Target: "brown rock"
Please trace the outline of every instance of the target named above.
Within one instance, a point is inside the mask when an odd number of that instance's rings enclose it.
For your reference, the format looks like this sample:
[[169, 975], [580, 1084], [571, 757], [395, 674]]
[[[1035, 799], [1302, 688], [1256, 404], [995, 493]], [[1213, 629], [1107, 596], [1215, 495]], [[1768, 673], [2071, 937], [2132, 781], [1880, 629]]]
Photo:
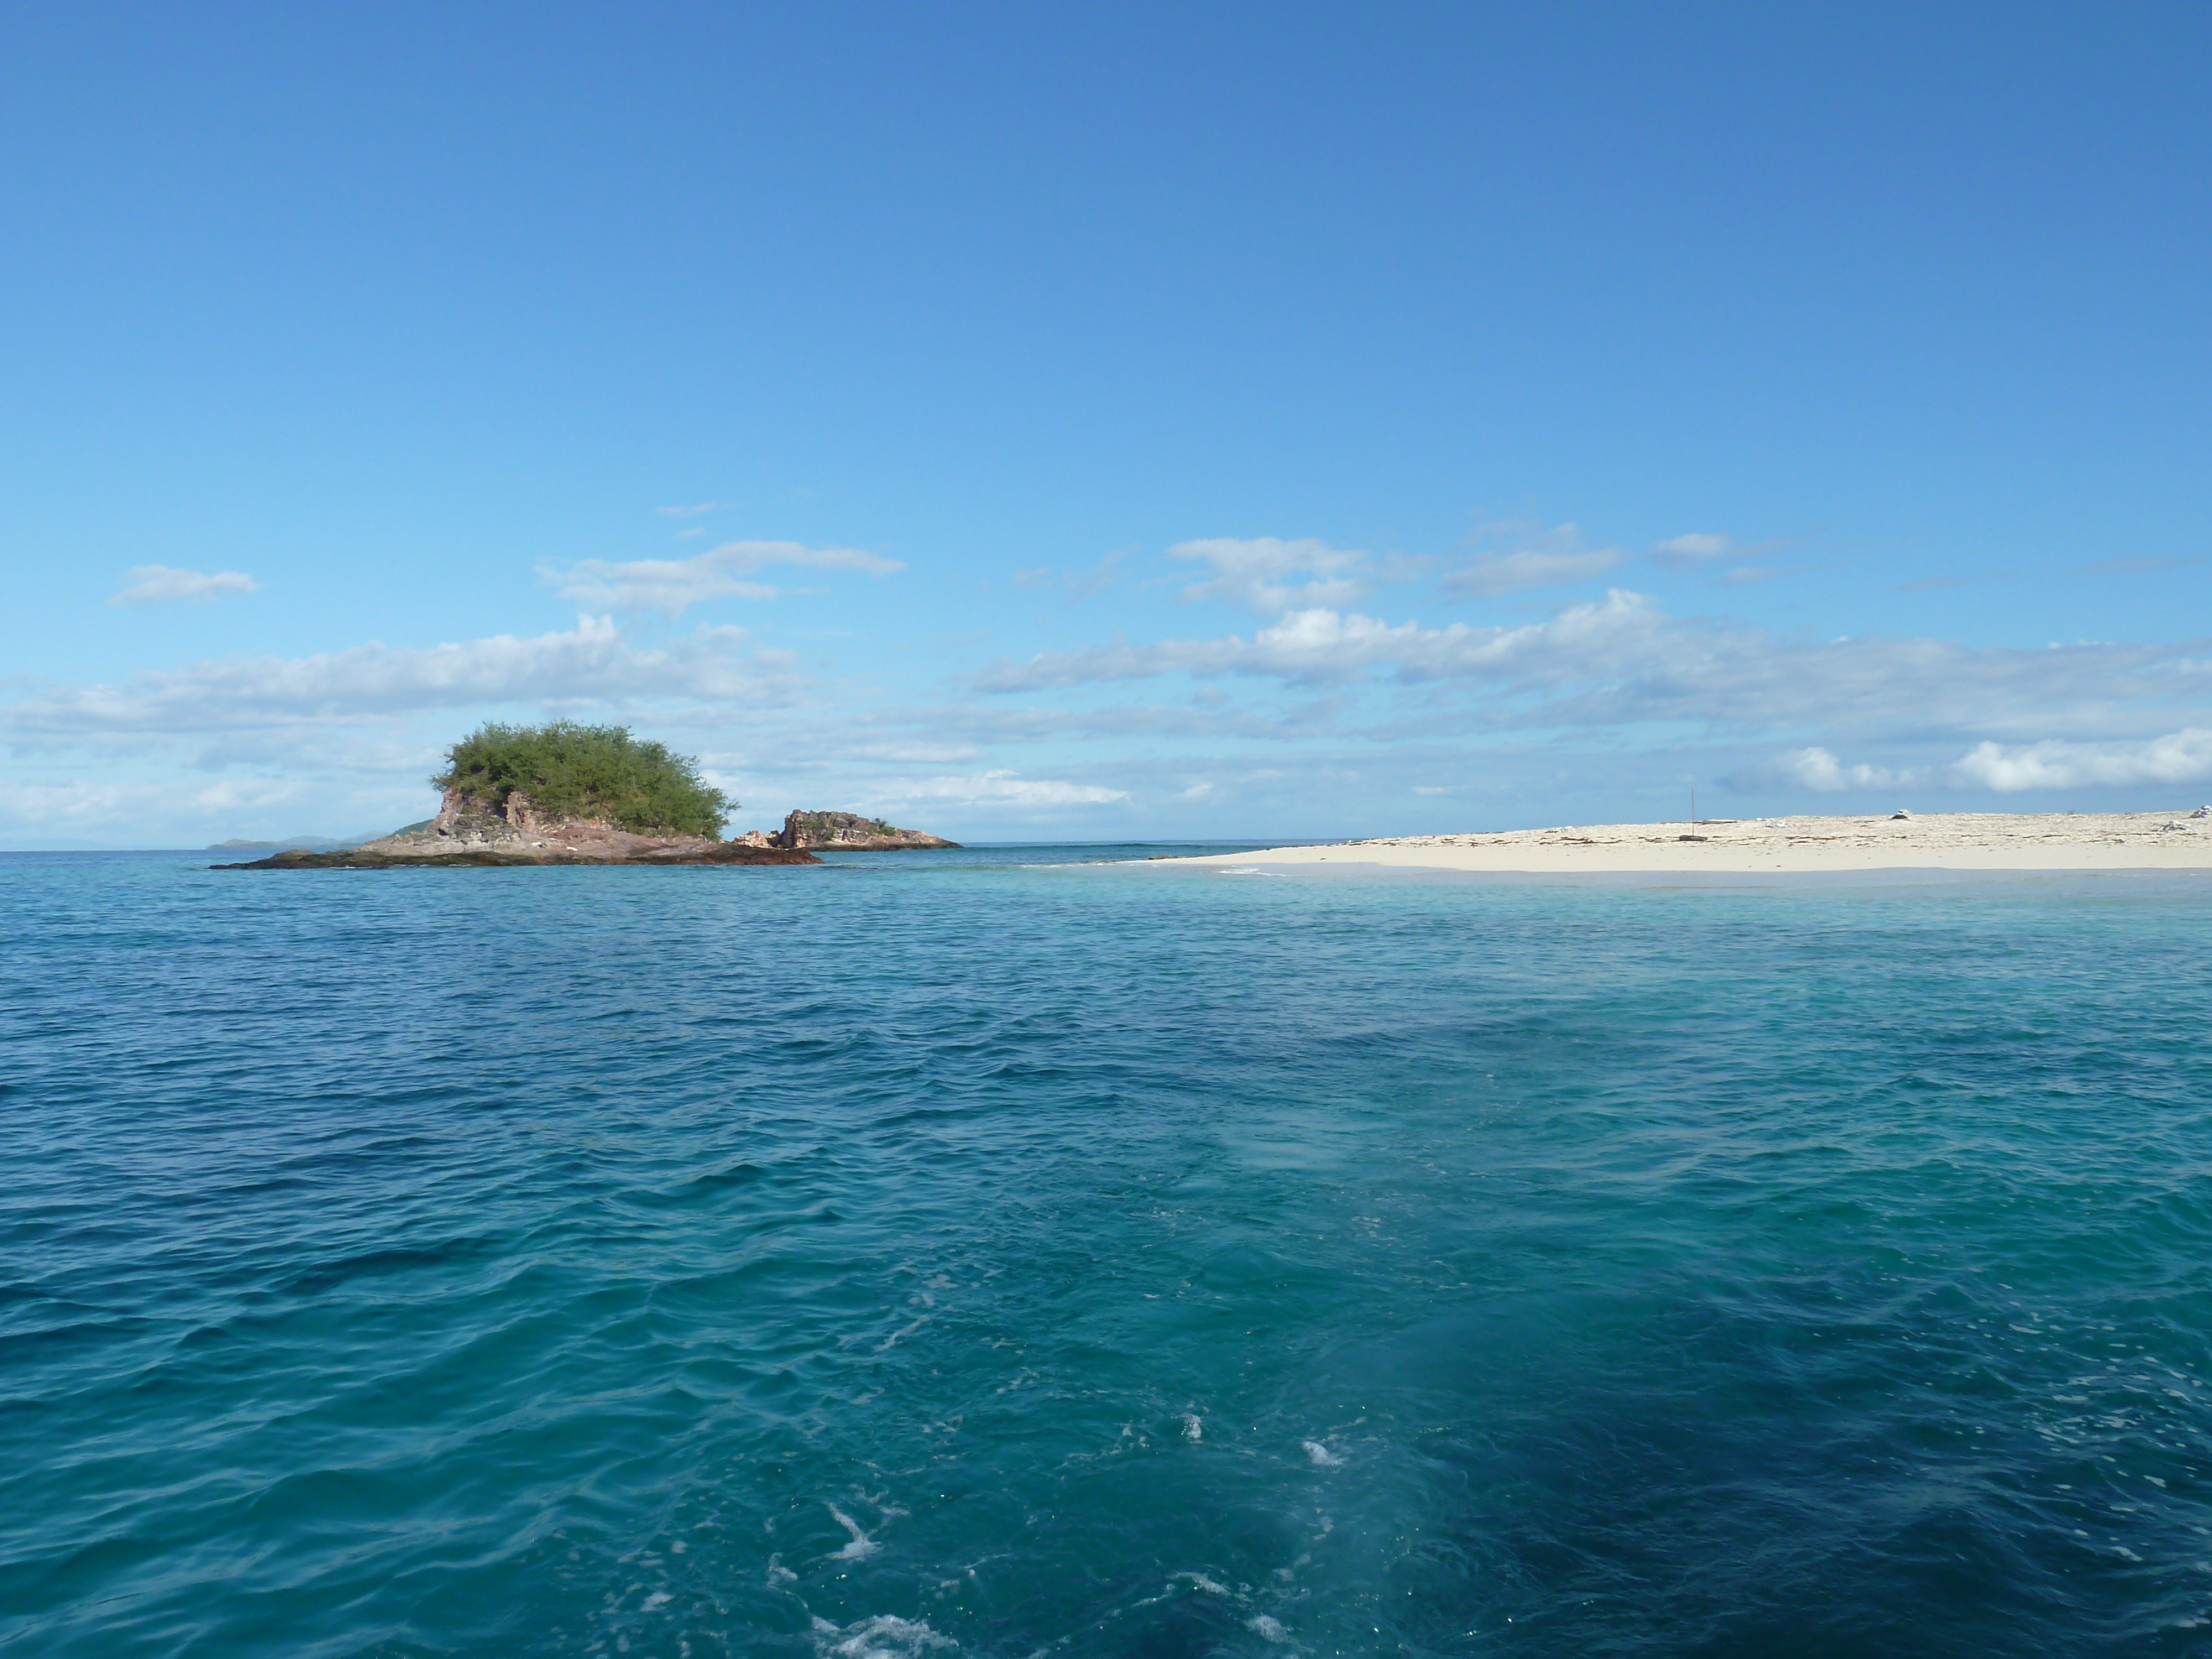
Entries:
[[787, 849], [891, 850], [957, 848], [958, 844], [923, 832], [896, 828], [878, 818], [871, 819], [851, 812], [794, 811], [787, 815], [782, 831], [774, 838], [774, 844]]
[[623, 829], [603, 818], [550, 819], [525, 793], [514, 792], [499, 805], [447, 789], [438, 814], [427, 826], [330, 854], [291, 850], [246, 863], [212, 866], [227, 869], [386, 868], [410, 866], [467, 866], [560, 864], [811, 864], [821, 861], [805, 850], [779, 846], [760, 833], [727, 843], [701, 836], [641, 834]]

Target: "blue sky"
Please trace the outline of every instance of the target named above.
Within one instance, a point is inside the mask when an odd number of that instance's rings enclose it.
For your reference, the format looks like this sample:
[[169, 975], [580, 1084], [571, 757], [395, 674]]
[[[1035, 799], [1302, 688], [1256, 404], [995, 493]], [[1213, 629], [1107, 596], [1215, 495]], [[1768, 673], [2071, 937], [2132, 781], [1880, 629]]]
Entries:
[[963, 838], [1326, 836], [1617, 820], [1710, 812], [2168, 807], [2212, 796], [2211, 15], [2200, 6], [1176, 7], [17, 8], [0, 66], [0, 845], [186, 845], [227, 836], [371, 830], [425, 815], [440, 750], [483, 717], [615, 719], [699, 756], [763, 825], [793, 806], [863, 808]]

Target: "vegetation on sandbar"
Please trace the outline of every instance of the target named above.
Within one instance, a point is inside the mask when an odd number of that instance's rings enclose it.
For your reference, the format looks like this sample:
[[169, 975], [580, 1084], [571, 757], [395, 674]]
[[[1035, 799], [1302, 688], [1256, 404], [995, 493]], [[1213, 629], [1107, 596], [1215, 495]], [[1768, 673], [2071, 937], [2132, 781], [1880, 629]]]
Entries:
[[503, 808], [509, 795], [520, 791], [548, 818], [601, 817], [627, 830], [718, 836], [728, 813], [738, 805], [702, 780], [696, 758], [678, 756], [658, 741], [640, 741], [622, 726], [590, 726], [563, 720], [532, 727], [488, 722], [450, 749], [446, 769], [429, 781], [441, 790], [450, 788], [493, 806]]

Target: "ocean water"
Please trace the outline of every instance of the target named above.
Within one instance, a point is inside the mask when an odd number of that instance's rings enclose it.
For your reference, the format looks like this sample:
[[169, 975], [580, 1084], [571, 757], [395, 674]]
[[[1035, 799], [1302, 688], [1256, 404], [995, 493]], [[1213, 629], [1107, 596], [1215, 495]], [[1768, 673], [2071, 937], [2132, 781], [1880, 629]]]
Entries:
[[842, 859], [827, 868], [215, 873], [185, 855], [0, 857], [0, 1653], [46, 1656], [986, 1656], [2203, 1654], [2212, 1642], [2212, 882], [2185, 877], [1849, 878], [1729, 885], [1224, 873], [1043, 848]]

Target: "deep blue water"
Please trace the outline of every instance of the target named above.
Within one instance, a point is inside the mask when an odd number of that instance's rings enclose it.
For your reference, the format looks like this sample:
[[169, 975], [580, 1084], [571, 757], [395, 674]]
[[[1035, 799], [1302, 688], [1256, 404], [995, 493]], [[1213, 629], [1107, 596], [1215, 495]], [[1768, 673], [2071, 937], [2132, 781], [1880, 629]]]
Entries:
[[990, 851], [844, 859], [831, 868], [214, 873], [185, 855], [0, 857], [0, 1650], [11, 1655], [2163, 1655], [2212, 1651], [2212, 882], [2188, 876], [1806, 881], [1747, 886], [1261, 876]]

